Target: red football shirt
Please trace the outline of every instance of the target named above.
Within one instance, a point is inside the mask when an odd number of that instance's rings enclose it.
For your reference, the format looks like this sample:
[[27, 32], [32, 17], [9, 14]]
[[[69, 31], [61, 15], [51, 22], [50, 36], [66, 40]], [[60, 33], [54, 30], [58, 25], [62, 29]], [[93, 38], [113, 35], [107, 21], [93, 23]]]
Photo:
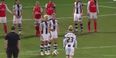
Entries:
[[5, 17], [6, 15], [6, 4], [2, 2], [1, 4], [0, 2], [0, 17]]
[[46, 11], [47, 15], [53, 15], [51, 14], [55, 13], [55, 8], [54, 10], [55, 4], [52, 2], [48, 2], [46, 7]]
[[40, 19], [41, 17], [41, 8], [38, 4], [36, 7], [35, 5], [33, 10], [34, 14], [34, 18], [36, 19]]
[[90, 3], [89, 8], [90, 12], [97, 12], [96, 2], [95, 4], [95, 2], [90, 0]]

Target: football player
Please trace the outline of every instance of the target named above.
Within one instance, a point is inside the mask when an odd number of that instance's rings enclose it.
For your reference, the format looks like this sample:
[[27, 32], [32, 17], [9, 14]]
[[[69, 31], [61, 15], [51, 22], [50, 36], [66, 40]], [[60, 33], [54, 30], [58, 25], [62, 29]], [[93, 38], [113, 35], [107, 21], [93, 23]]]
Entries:
[[82, 19], [83, 7], [82, 1], [78, 0], [75, 0], [74, 5], [74, 22], [75, 30], [73, 31], [78, 31], [78, 24], [80, 24], [81, 33], [83, 30], [83, 26]]
[[[39, 53], [43, 56], [45, 54], [46, 55], [50, 55], [50, 51], [48, 49], [48, 45], [50, 37], [50, 34], [48, 20], [48, 16], [46, 15], [44, 15], [44, 17], [41, 22], [40, 25], [41, 30], [40, 28], [41, 32], [41, 38], [42, 36], [41, 41], [42, 42], [40, 46], [41, 52]], [[44, 53], [44, 52], [45, 52], [46, 53]]]
[[36, 36], [40, 36], [40, 24], [42, 17], [42, 11], [43, 11], [41, 6], [40, 5], [38, 1], [36, 1], [35, 6], [33, 8], [33, 17], [35, 21], [35, 24]]
[[65, 49], [66, 54], [66, 58], [73, 58], [74, 54], [75, 48], [77, 48], [77, 40], [76, 36], [73, 32], [73, 26], [71, 24], [68, 29], [68, 33], [64, 36], [63, 45], [63, 46]]
[[19, 0], [15, 0], [15, 4], [13, 6], [13, 25], [15, 26], [15, 30], [17, 26], [18, 27], [18, 31], [20, 31], [17, 33], [21, 34], [22, 28], [22, 5]]

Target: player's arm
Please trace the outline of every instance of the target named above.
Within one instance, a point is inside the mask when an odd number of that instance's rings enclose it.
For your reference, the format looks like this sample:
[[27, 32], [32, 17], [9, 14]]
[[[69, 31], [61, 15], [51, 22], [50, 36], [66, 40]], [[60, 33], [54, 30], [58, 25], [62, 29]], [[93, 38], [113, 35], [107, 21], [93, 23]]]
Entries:
[[41, 16], [45, 15], [43, 14], [44, 12], [42, 6], [41, 9]]
[[58, 20], [57, 22], [57, 32], [59, 33], [60, 32]]
[[53, 8], [55, 12], [56, 15], [56, 5], [57, 4], [53, 3], [54, 4]]
[[32, 12], [33, 20], [35, 15], [34, 12], [35, 6], [34, 5]]
[[89, 12], [90, 1], [88, 1], [87, 6], [87, 15], [89, 15], [90, 11]]
[[15, 11], [16, 13], [15, 6], [13, 4], [13, 10], [12, 11], [13, 15], [17, 16], [16, 15]]
[[75, 2], [73, 5], [73, 14], [74, 16], [75, 8]]
[[21, 17], [23, 13], [23, 6], [21, 4]]
[[63, 48], [65, 48], [66, 44], [66, 37], [64, 37], [63, 42]]
[[6, 4], [6, 9], [11, 15], [12, 13], [12, 12], [7, 6]]
[[98, 0], [96, 2], [97, 10], [97, 14], [99, 14], [99, 7]]
[[77, 39], [75, 35], [74, 45], [75, 43], [75, 48], [77, 48]]
[[48, 22], [48, 26], [50, 37], [51, 39], [51, 31], [50, 33], [51, 29], [50, 26], [51, 28], [51, 24], [52, 23]]
[[47, 14], [46, 12], [47, 10], [47, 3], [45, 4], [44, 13]]

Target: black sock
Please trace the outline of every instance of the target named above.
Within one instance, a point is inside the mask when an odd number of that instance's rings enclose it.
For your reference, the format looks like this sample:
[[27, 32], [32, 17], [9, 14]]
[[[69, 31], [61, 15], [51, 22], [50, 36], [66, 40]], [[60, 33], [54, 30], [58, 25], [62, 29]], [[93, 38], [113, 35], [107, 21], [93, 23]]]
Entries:
[[75, 23], [75, 31], [78, 31], [78, 25], [79, 24]]
[[40, 51], [43, 52], [44, 51], [44, 47], [42, 43], [40, 46]]
[[83, 29], [83, 24], [81, 22], [80, 27], [82, 31]]
[[56, 43], [55, 42], [53, 46], [55, 51], [56, 50], [58, 49], [58, 44]]

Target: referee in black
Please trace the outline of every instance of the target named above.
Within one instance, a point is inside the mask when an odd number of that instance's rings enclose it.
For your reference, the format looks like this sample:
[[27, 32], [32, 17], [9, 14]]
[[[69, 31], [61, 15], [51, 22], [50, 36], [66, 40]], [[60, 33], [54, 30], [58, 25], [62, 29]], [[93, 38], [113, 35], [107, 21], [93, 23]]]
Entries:
[[18, 58], [19, 51], [20, 45], [20, 37], [15, 31], [15, 27], [13, 25], [11, 29], [12, 31], [7, 34], [6, 33], [5, 40], [5, 46], [6, 50], [7, 58], [13, 58], [11, 57], [15, 58]]

